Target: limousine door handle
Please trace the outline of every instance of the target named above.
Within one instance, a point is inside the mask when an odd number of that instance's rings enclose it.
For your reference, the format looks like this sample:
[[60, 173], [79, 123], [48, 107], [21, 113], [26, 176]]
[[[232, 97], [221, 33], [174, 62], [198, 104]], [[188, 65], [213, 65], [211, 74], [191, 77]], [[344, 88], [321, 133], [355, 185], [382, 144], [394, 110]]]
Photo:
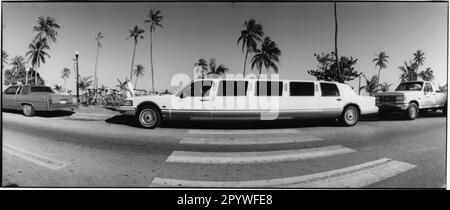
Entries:
[[342, 100], [341, 98], [339, 98], [335, 100], [339, 101], [343, 101]]
[[209, 99], [200, 99], [200, 101], [203, 101], [201, 102], [205, 101], [209, 101]]

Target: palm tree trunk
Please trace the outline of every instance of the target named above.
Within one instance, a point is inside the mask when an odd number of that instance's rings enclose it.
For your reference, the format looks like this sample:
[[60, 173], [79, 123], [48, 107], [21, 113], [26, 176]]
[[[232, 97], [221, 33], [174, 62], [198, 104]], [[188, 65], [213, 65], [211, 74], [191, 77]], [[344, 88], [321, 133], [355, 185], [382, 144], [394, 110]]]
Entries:
[[243, 75], [245, 78], [246, 66], [246, 62], [248, 54], [248, 48], [247, 48], [244, 61], [244, 66]]
[[28, 83], [28, 71], [25, 71], [26, 75], [26, 78], [25, 85], [29, 84]]
[[150, 32], [150, 55], [151, 69], [152, 85], [152, 92], [154, 92], [154, 73], [153, 66], [152, 51], [152, 32]]
[[262, 69], [262, 65], [259, 69], [258, 79], [259, 79], [261, 74]]
[[138, 74], [137, 76], [136, 74], [136, 79], [134, 87], [136, 90], [137, 88]]
[[135, 41], [134, 45], [134, 49], [133, 52], [131, 65], [130, 76], [130, 81], [132, 80], [133, 70], [135, 56], [135, 52], [137, 43]]
[[94, 90], [96, 90], [97, 86], [97, 66], [98, 62], [99, 50], [99, 43], [97, 46], [96, 60], [94, 74]]
[[39, 84], [37, 83], [38, 81], [37, 74], [37, 70], [35, 70], [35, 85]]
[[379, 68], [378, 75], [378, 83], [377, 84], [381, 83], [380, 82], [380, 74], [381, 68]]
[[66, 78], [64, 78], [64, 88], [67, 93], [66, 84]]
[[334, 9], [335, 25], [335, 48], [336, 58], [336, 62], [338, 73], [338, 82], [343, 82], [342, 79], [339, 63], [338, 49], [337, 45], [338, 31], [337, 12], [336, 7], [336, 2], [334, 2]]

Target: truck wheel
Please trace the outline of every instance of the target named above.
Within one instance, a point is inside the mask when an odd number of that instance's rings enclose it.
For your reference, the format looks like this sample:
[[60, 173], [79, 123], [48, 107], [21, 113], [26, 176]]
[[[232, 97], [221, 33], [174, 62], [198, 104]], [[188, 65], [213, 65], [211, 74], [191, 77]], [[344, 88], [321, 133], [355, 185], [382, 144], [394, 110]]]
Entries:
[[162, 120], [162, 118], [161, 114], [158, 109], [153, 106], [146, 106], [138, 110], [137, 114], [139, 125], [142, 127], [151, 129], [155, 128], [159, 126]]
[[358, 122], [359, 116], [359, 112], [357, 108], [353, 106], [350, 105], [345, 108], [341, 116], [341, 121], [344, 125], [348, 126], [352, 126], [356, 124]]
[[407, 119], [412, 120], [416, 119], [418, 115], [419, 109], [417, 104], [415, 103], [410, 103], [406, 111]]
[[23, 114], [28, 117], [31, 117], [35, 115], [35, 110], [32, 105], [26, 104], [25, 103], [22, 107]]
[[379, 109], [378, 111], [378, 115], [382, 118], [388, 118], [390, 116], [390, 112], [386, 110]]

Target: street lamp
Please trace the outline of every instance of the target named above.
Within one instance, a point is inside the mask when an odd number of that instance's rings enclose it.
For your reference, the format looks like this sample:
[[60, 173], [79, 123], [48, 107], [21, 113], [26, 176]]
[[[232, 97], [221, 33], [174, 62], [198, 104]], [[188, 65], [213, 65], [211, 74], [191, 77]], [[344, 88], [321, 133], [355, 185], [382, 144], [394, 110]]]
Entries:
[[79, 53], [77, 50], [75, 53], [76, 70], [76, 91], [77, 103], [79, 103], [79, 63], [78, 61]]

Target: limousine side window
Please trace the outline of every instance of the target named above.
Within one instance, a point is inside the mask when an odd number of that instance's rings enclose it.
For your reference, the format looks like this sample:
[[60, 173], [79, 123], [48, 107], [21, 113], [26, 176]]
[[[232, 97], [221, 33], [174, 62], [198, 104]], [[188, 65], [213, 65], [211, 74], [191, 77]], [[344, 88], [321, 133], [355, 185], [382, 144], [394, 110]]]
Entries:
[[218, 89], [218, 96], [246, 96], [247, 94], [248, 85], [248, 81], [220, 81]]
[[256, 86], [256, 96], [282, 96], [283, 90], [283, 82], [279, 81], [281, 82], [269, 81], [271, 82], [263, 81], [257, 81]]
[[9, 95], [15, 95], [18, 87], [17, 86], [13, 86], [8, 88], [4, 91], [4, 94]]
[[290, 82], [290, 96], [314, 96], [315, 91], [314, 88], [314, 83], [310, 82]]
[[193, 97], [204, 97], [209, 95], [210, 90], [212, 86], [212, 81], [197, 81], [195, 82], [190, 84], [190, 85], [183, 89], [183, 90], [179, 95], [180, 98]]
[[320, 83], [321, 90], [322, 92], [322, 96], [340, 96], [339, 90], [338, 89], [336, 85], [337, 84], [327, 83]]

